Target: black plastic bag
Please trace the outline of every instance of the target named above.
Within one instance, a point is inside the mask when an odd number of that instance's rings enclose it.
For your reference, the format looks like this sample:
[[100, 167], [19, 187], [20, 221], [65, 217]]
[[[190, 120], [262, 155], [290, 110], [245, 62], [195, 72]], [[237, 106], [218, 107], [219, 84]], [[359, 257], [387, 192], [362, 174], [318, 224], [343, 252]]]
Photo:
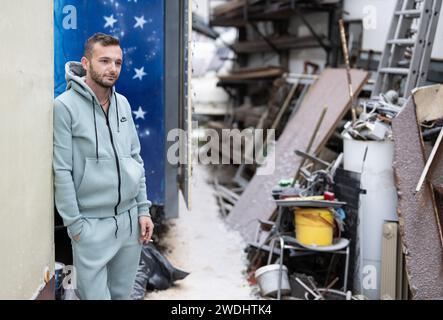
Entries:
[[189, 273], [175, 268], [160, 252], [159, 253], [151, 243], [143, 246], [142, 251], [131, 298], [134, 300], [140, 300], [144, 299], [146, 291], [159, 290], [165, 290], [172, 286], [175, 281], [184, 279]]

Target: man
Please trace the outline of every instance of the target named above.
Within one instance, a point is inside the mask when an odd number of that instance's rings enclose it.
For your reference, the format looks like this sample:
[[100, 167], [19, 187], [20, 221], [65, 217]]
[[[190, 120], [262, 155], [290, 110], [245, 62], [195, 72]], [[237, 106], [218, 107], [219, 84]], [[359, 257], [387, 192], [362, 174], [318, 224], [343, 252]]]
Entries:
[[66, 67], [67, 90], [55, 100], [54, 115], [54, 157], [53, 161], [55, 196], [56, 207], [67, 228], [72, 244], [77, 290], [80, 299], [129, 299], [132, 290], [141, 252], [141, 246], [150, 240], [154, 228], [149, 211], [151, 203], [147, 198], [143, 160], [140, 156], [140, 144], [133, 120], [130, 106], [126, 98], [115, 91], [114, 85], [120, 74], [122, 63], [122, 52], [117, 38], [100, 33], [93, 36], [86, 41], [84, 56], [80, 62], [67, 62]]

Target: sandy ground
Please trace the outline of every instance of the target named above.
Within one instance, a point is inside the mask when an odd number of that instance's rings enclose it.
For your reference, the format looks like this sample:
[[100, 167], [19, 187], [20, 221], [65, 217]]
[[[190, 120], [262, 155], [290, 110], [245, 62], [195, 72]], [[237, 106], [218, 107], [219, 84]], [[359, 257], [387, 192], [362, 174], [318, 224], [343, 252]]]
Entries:
[[193, 198], [191, 211], [187, 210], [181, 197], [179, 218], [170, 221], [171, 228], [163, 240], [169, 249], [166, 256], [175, 267], [191, 273], [188, 277], [178, 282], [168, 290], [151, 292], [147, 294], [145, 299], [238, 299], [256, 299], [256, 288], [249, 286], [246, 277], [246, 257], [244, 251], [246, 245], [239, 234], [233, 231], [222, 221], [212, 185], [208, 184], [209, 173], [203, 165], [196, 165], [193, 170], [192, 191]]

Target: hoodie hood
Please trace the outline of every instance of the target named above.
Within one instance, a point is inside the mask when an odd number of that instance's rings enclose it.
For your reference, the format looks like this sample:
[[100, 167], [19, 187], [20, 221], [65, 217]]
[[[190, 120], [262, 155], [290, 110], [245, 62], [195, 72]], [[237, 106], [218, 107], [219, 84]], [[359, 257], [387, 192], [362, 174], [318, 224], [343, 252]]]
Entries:
[[[65, 63], [65, 76], [67, 84], [66, 90], [73, 89], [91, 102], [93, 98], [98, 103], [98, 99], [95, 94], [89, 86], [85, 83], [86, 76], [86, 72], [82, 66], [81, 62], [72, 61]], [[111, 90], [111, 94], [114, 95], [115, 93], [115, 87], [113, 86]]]

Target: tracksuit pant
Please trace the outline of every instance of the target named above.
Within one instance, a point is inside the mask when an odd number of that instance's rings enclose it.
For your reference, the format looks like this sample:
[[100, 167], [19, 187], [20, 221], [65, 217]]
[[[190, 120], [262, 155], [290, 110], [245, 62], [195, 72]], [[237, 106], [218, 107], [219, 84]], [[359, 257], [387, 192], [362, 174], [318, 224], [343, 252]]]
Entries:
[[72, 244], [74, 265], [76, 292], [80, 299], [85, 300], [129, 299], [131, 294], [139, 262], [142, 246], [138, 242], [140, 231], [137, 206], [126, 212], [109, 218], [85, 218], [79, 241], [71, 240]]

